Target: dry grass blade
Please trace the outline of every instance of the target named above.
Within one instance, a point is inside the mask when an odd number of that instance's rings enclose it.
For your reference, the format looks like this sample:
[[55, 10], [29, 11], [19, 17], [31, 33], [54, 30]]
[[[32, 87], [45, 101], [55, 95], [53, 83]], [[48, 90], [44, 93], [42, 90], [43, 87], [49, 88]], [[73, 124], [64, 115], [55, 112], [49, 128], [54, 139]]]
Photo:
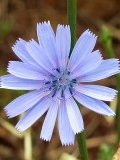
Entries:
[[110, 144], [114, 144], [116, 139], [116, 134], [112, 134], [110, 135], [102, 136], [88, 139], [87, 142], [88, 149], [89, 148], [94, 148], [99, 146], [103, 144], [104, 143]]
[[1, 117], [0, 118], [0, 125], [7, 130], [13, 135], [19, 138], [22, 138], [23, 136], [17, 132], [17, 131], [13, 125], [12, 125]]
[[64, 153], [60, 156], [62, 157], [58, 160], [77, 160], [75, 157], [66, 153]]
[[120, 160], [120, 146], [117, 151], [113, 157], [113, 159], [111, 160]]

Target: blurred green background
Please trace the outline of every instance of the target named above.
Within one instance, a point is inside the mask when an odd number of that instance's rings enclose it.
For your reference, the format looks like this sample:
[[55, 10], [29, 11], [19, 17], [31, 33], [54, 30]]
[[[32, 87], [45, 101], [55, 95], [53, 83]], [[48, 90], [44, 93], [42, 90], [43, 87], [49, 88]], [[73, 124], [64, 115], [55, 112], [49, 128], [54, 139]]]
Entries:
[[[15, 42], [18, 38], [22, 38], [26, 40], [33, 38], [37, 40], [36, 33], [36, 26], [37, 22], [41, 22], [49, 19], [54, 29], [55, 30], [58, 23], [63, 24], [67, 24], [67, 1], [63, 0], [59, 1], [53, 0], [0, 0], [0, 75], [6, 74], [6, 68], [9, 60], [17, 60], [17, 57], [12, 53], [11, 47]], [[80, 36], [81, 33], [88, 28], [95, 33], [99, 37], [97, 43], [96, 48], [99, 48], [102, 53], [104, 58], [112, 57], [114, 54], [116, 58], [120, 58], [120, 0], [78, 0], [77, 9], [77, 36]], [[82, 113], [84, 117], [88, 148], [91, 160], [112, 160], [113, 155], [117, 149], [116, 145], [116, 126], [114, 118], [109, 118], [102, 116], [96, 114], [82, 107]], [[8, 104], [12, 100], [16, 97], [24, 93], [24, 91], [17, 91], [5, 90], [1, 89], [0, 92], [0, 160], [31, 160], [24, 158], [24, 136], [20, 135], [14, 128], [14, 125], [18, 122], [19, 117], [8, 120], [3, 110], [4, 106]], [[60, 142], [56, 125], [52, 139], [50, 143], [43, 142], [39, 138], [40, 129], [44, 118], [44, 115], [32, 128], [33, 156], [33, 160], [75, 160], [79, 159], [78, 155], [77, 144], [76, 142], [74, 146], [66, 147], [62, 147]], [[113, 77], [97, 82], [97, 84], [105, 85], [114, 88], [117, 86], [116, 77]], [[116, 98], [110, 105], [114, 111], [116, 110], [117, 100]]]

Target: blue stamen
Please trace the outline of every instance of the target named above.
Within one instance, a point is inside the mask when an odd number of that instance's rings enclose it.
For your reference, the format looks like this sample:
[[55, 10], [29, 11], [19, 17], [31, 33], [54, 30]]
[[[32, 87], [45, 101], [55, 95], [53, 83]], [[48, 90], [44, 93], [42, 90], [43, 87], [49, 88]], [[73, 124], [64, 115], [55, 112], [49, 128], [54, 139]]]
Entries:
[[56, 72], [57, 70], [60, 74], [60, 69], [58, 68], [56, 68]]
[[69, 87], [69, 92], [70, 90], [71, 95], [73, 95], [72, 89], [73, 88]]
[[57, 91], [57, 89], [56, 87], [53, 91], [52, 97], [54, 97]]
[[44, 83], [46, 84], [50, 84], [52, 82], [48, 81], [46, 82]]

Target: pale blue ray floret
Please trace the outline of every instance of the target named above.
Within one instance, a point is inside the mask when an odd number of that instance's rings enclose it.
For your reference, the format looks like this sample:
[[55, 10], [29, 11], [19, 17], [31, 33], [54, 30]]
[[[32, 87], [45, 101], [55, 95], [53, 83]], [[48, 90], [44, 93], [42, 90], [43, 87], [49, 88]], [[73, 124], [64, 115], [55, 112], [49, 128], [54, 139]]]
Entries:
[[30, 91], [30, 92], [19, 97], [14, 100], [5, 107], [5, 111], [8, 117], [11, 118], [21, 114], [25, 112], [24, 116], [20, 120], [17, 124], [16, 127], [19, 132], [23, 132], [39, 119], [46, 111], [47, 113], [41, 131], [40, 138], [47, 141], [51, 140], [52, 135], [56, 120], [58, 120], [58, 127], [61, 143], [64, 145], [69, 145], [74, 144], [75, 134], [76, 134], [84, 130], [84, 126], [82, 117], [79, 109], [76, 102], [77, 101], [82, 105], [100, 114], [109, 116], [113, 116], [114, 113], [107, 104], [102, 101], [112, 101], [118, 91], [104, 86], [89, 84], [91, 82], [103, 79], [119, 73], [119, 59], [112, 59], [104, 60], [101, 55], [99, 50], [93, 51], [97, 38], [93, 33], [87, 30], [80, 36], [72, 52], [70, 58], [69, 56], [71, 44], [70, 26], [58, 25], [57, 29], [55, 34], [49, 22], [38, 23], [37, 26], [37, 30], [38, 42], [32, 39], [28, 42], [21, 39], [18, 40], [12, 48], [15, 54], [19, 57], [20, 61], [10, 61], [8, 65], [8, 70], [9, 74], [1, 77], [1, 88], [11, 89], [18, 90], [26, 90]]

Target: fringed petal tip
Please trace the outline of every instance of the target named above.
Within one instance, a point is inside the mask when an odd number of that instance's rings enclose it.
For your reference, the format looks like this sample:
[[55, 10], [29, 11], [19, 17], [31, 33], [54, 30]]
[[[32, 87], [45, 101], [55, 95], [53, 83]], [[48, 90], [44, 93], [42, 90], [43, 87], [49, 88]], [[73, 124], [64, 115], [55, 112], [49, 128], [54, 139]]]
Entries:
[[[74, 142], [61, 142], [62, 144], [62, 146], [69, 146], [74, 145]], [[48, 138], [50, 139], [40, 136], [40, 138], [42, 141], [49, 142], [51, 141], [51, 138]]]
[[18, 38], [11, 48], [12, 48], [13, 52], [15, 48], [18, 47], [19, 44], [23, 42], [27, 42], [21, 38]]
[[[7, 67], [7, 72], [13, 75], [10, 71], [11, 69], [12, 64], [16, 63], [14, 62], [16, 61], [9, 61]], [[18, 62], [17, 60], [16, 62]]]
[[39, 27], [41, 25], [51, 25], [49, 20], [47, 21], [39, 22], [37, 23], [37, 27]]
[[10, 117], [10, 116], [6, 108], [6, 107], [3, 109], [8, 118]]
[[7, 72], [10, 73], [9, 70], [10, 68], [12, 63], [14, 63], [14, 61], [9, 61], [7, 67]]
[[117, 70], [116, 74], [120, 73], [120, 60], [116, 58], [113, 58], [115, 64], [118, 69], [118, 72]]
[[96, 40], [97, 38], [97, 37], [93, 32], [88, 29], [83, 33], [88, 34], [91, 36], [93, 36]]
[[13, 118], [14, 117], [12, 113], [13, 112], [10, 112], [5, 106], [4, 111], [8, 119]]
[[[96, 52], [98, 52], [100, 54], [101, 58], [102, 61], [104, 59], [102, 54], [100, 50], [96, 50]], [[94, 50], [93, 52], [95, 52]]]
[[118, 64], [119, 74], [120, 72], [120, 62], [118, 58]]
[[0, 88], [2, 88], [2, 77], [0, 77]]
[[49, 138], [40, 136], [40, 139], [46, 142], [50, 142], [51, 138], [47, 139]]
[[16, 45], [21, 41], [17, 40], [16, 41], [11, 48], [12, 48], [13, 52], [16, 47]]
[[5, 88], [3, 82], [0, 82], [0, 88], [3, 89]]
[[16, 125], [15, 128], [20, 134], [23, 134], [24, 131], [21, 131], [23, 130]]
[[[64, 142], [60, 142], [62, 143], [62, 146], [69, 146], [74, 145], [74, 141], [68, 142], [70, 141], [66, 142], [68, 141]], [[84, 127], [83, 129], [75, 133], [75, 135], [76, 135], [84, 131]]]
[[76, 135], [84, 131], [84, 125], [83, 127], [78, 130], [78, 128], [75, 132], [75, 130], [73, 131], [75, 135]]
[[2, 87], [2, 83], [4, 78], [6, 75], [2, 75], [4, 76], [0, 76], [0, 87]]
[[67, 147], [65, 146], [70, 146], [74, 145], [74, 142], [65, 142], [67, 143], [61, 142], [63, 147], [64, 146]]
[[36, 44], [39, 45], [33, 38], [27, 41], [25, 46], [27, 47], [27, 45], [32, 43], [36, 45]]
[[69, 25], [59, 24], [58, 24], [57, 28], [60, 29], [60, 28], [63, 29], [61, 28], [66, 29], [70, 30], [70, 26]]
[[24, 134], [22, 133], [28, 129], [29, 128], [25, 128], [25, 125], [20, 123], [22, 122], [20, 121], [19, 120], [15, 127], [15, 128], [20, 134]]
[[82, 129], [74, 133], [76, 135], [84, 131], [84, 128], [80, 128]]
[[108, 101], [113, 101], [117, 95], [118, 91], [116, 89], [115, 92], [112, 98], [110, 98], [112, 99]]
[[50, 138], [46, 137], [40, 135], [40, 138], [42, 141], [49, 142], [51, 141], [51, 136]]
[[[39, 27], [39, 25], [51, 25], [50, 21], [49, 20], [47, 21], [39, 22], [37, 23], [37, 27]], [[70, 28], [70, 26], [69, 25], [59, 24], [58, 23], [58, 27]], [[91, 31], [91, 33], [92, 33], [92, 32]]]
[[115, 62], [116, 60], [116, 66], [117, 64], [120, 68], [120, 60], [117, 58], [112, 58]]
[[116, 116], [115, 112], [112, 111], [109, 115], [106, 116]]
[[111, 116], [116, 116], [115, 112], [110, 109], [108, 112], [109, 113], [103, 114], [105, 113], [98, 113], [98, 115], [110, 117]]

